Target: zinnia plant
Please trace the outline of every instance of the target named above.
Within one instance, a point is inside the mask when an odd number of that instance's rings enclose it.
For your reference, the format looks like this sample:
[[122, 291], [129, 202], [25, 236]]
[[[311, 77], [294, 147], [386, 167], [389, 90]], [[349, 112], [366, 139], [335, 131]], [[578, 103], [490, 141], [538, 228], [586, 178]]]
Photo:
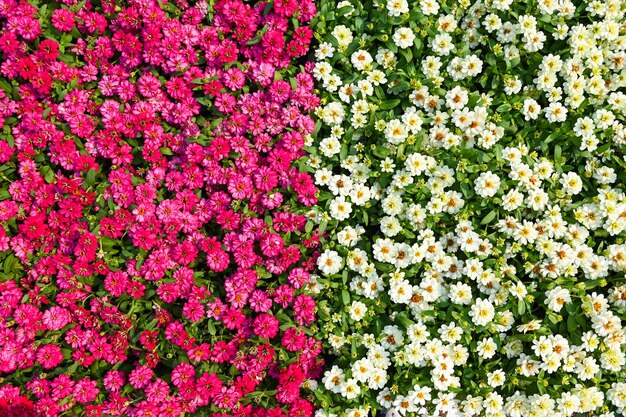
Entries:
[[626, 406], [625, 372], [626, 264], [626, 213], [624, 160], [626, 95], [624, 4], [618, 1], [572, 2], [568, 0], [527, 2], [508, 0], [479, 1], [393, 0], [322, 2], [314, 26], [317, 38], [314, 73], [322, 102], [316, 111], [318, 132], [306, 158], [320, 190], [320, 203], [309, 215], [323, 234], [323, 245], [317, 259], [320, 293], [318, 300], [325, 347], [331, 353], [317, 397], [321, 416], [364, 416], [386, 411], [388, 416], [489, 416], [534, 417], [588, 415], [608, 417], [623, 413]]
[[521, 0], [273, 0], [129, 0], [0, 0], [0, 417], [124, 416], [297, 417], [433, 416], [442, 417], [613, 417], [626, 414], [626, 23], [624, 1]]
[[316, 188], [310, 176], [294, 167], [315, 126], [309, 113], [317, 104], [312, 77], [300, 63], [313, 36], [307, 24], [317, 10], [311, 1], [244, 2], [237, 0], [186, 2], [131, 1], [121, 5], [111, 1], [17, 2], [0, 0], [0, 72], [1, 175], [0, 206], [2, 268], [0, 286], [0, 415], [4, 416], [183, 416], [310, 416], [314, 408], [302, 390], [321, 373], [320, 343], [314, 339], [315, 304], [308, 292], [313, 264], [306, 254], [319, 243], [315, 234], [306, 231], [302, 208], [316, 203]]

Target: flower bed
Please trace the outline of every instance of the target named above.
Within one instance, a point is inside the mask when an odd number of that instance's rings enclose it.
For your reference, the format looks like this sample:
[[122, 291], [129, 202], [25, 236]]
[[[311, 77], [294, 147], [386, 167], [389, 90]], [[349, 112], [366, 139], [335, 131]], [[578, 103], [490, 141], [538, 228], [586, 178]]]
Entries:
[[626, 269], [624, 167], [626, 94], [624, 8], [619, 1], [585, 3], [543, 0], [536, 2], [403, 0], [321, 2], [314, 29], [318, 35], [314, 71], [323, 104], [316, 110], [319, 130], [306, 158], [320, 190], [320, 205], [311, 213], [325, 237], [317, 263], [321, 292], [318, 298], [325, 348], [334, 354], [323, 376], [323, 389], [316, 393], [323, 415], [365, 416], [387, 410], [388, 415], [505, 416], [568, 416], [578, 413], [607, 416], [623, 412], [626, 405], [625, 362]]
[[123, 4], [107, 1], [20, 2], [5, 0], [0, 1], [0, 124], [3, 130], [0, 146], [0, 223], [1, 274], [0, 285], [0, 415], [5, 416], [149, 416], [212, 415], [309, 416], [314, 408], [299, 388], [321, 372], [320, 343], [314, 339], [315, 302], [308, 293], [312, 264], [307, 253], [319, 243], [315, 235], [306, 231], [302, 208], [316, 203], [316, 189], [310, 176], [295, 168], [315, 123], [309, 114], [319, 101], [313, 93], [313, 78], [299, 63], [308, 50], [312, 32], [306, 25], [317, 11], [311, 1], [243, 2], [131, 1]]
[[406, 0], [245, 2], [241, 0], [186, 1], [0, 0], [0, 416], [201, 416], [318, 417], [411, 416], [562, 417], [580, 415], [614, 417], [626, 410], [626, 240], [626, 93], [626, 9], [622, 1]]

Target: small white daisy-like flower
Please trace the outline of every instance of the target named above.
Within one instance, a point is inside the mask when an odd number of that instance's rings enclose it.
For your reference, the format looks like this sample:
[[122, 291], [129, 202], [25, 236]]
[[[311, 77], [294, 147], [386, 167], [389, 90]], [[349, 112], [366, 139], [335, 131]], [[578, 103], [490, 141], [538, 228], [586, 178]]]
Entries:
[[332, 250], [325, 250], [320, 256], [317, 261], [318, 268], [325, 274], [329, 274], [328, 275], [337, 273], [341, 269], [342, 263], [342, 259], [336, 251]]
[[482, 197], [493, 197], [498, 191], [500, 187], [500, 178], [495, 174], [489, 171], [480, 174], [478, 178], [475, 181], [475, 190], [478, 195]]
[[407, 27], [403, 27], [395, 30], [394, 34], [392, 37], [392, 39], [398, 48], [403, 49], [410, 48], [413, 44], [415, 39], [415, 35], [413, 32], [413, 30]]

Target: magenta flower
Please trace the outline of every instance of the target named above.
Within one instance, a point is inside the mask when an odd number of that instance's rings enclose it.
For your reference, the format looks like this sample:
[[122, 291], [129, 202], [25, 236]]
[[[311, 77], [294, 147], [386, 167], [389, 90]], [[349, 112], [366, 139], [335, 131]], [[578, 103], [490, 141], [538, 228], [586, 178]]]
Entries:
[[[218, 0], [211, 10], [208, 3], [141, 1], [119, 5], [112, 1], [88, 2], [78, 10], [74, 1], [65, 1], [45, 12], [26, 2], [0, 1], [2, 73], [12, 91], [0, 90], [0, 125], [12, 140], [0, 142], [0, 163], [10, 166], [7, 195], [0, 204], [0, 250], [11, 254], [3, 267], [12, 269], [0, 286], [0, 375], [4, 382], [0, 400], [23, 405], [35, 415], [87, 415], [174, 416], [211, 412], [233, 416], [310, 414], [299, 387], [303, 379], [316, 376], [316, 342], [297, 328], [314, 322], [313, 300], [304, 294], [313, 264], [308, 260], [316, 241], [313, 233], [304, 231], [303, 205], [314, 204], [317, 191], [309, 174], [296, 169], [306, 138], [315, 128], [309, 113], [317, 104], [312, 77], [292, 60], [307, 54], [313, 33], [306, 25], [316, 11], [312, 1], [281, 0], [266, 9], [267, 3]], [[268, 406], [253, 402], [254, 392], [274, 392], [278, 387], [283, 393], [267, 396]], [[295, 367], [303, 374], [282, 374]]]
[[51, 344], [47, 344], [38, 349], [37, 354], [37, 360], [41, 365], [44, 369], [53, 369], [63, 361], [63, 356], [60, 347], [56, 345]]

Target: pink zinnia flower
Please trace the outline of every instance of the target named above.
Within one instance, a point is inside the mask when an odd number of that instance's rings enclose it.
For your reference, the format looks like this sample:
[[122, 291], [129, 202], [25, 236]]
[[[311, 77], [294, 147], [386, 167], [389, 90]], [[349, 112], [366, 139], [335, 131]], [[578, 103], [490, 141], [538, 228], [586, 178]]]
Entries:
[[149, 367], [145, 366], [138, 366], [129, 374], [129, 382], [133, 387], [137, 389], [141, 389], [145, 387], [150, 383], [153, 376], [153, 371]]
[[261, 314], [255, 318], [253, 325], [254, 331], [255, 334], [263, 338], [268, 339], [275, 337], [278, 332], [279, 325], [279, 321], [273, 315], [269, 314]]
[[249, 302], [250, 307], [253, 311], [258, 312], [266, 312], [270, 309], [272, 305], [272, 301], [266, 293], [261, 290], [255, 290], [250, 297]]
[[239, 401], [240, 395], [234, 387], [227, 388], [223, 387], [219, 393], [214, 397], [214, 402], [217, 407], [224, 409], [229, 409], [233, 408], [238, 401]]
[[281, 343], [289, 351], [297, 351], [302, 349], [306, 340], [306, 337], [302, 331], [295, 328], [290, 328], [285, 331]]
[[293, 268], [289, 273], [288, 278], [289, 282], [293, 287], [297, 289], [301, 288], [310, 281], [310, 275], [307, 271], [302, 268]]
[[310, 324], [315, 320], [315, 316], [314, 311], [315, 303], [312, 297], [307, 295], [300, 295], [295, 298], [294, 305], [295, 319], [297, 324], [301, 326], [306, 326]]
[[47, 344], [39, 348], [37, 352], [37, 361], [43, 368], [48, 370], [54, 368], [58, 365], [63, 361], [63, 356], [61, 352], [61, 348], [59, 346], [51, 344]]
[[100, 391], [97, 387], [97, 382], [92, 380], [86, 379], [81, 379], [76, 383], [74, 387], [73, 392], [74, 397], [78, 403], [85, 404], [90, 402], [94, 400]]
[[186, 385], [194, 382], [195, 372], [194, 366], [188, 363], [181, 363], [172, 370], [171, 379], [173, 385], [180, 388]]
[[195, 300], [188, 300], [183, 307], [183, 313], [187, 319], [193, 322], [197, 322], [203, 318], [205, 314], [205, 310], [203, 305], [199, 301]]
[[249, 176], [237, 175], [231, 178], [228, 182], [228, 190], [233, 198], [241, 200], [250, 197], [252, 193], [253, 187], [252, 181]]

